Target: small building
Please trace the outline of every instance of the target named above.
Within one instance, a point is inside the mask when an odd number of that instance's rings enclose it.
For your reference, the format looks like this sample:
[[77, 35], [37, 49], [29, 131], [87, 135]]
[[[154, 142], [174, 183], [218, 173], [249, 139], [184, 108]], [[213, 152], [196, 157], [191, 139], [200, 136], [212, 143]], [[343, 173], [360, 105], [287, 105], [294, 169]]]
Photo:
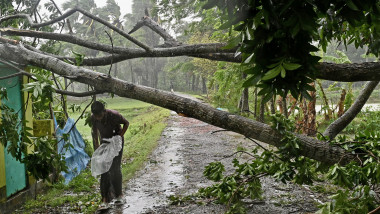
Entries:
[[[28, 189], [35, 187], [36, 181], [33, 177], [28, 176], [25, 165], [16, 160], [11, 154], [10, 155], [1, 143], [0, 146], [0, 210], [5, 211], [5, 213], [10, 212], [16, 208], [18, 204], [24, 202], [26, 198], [25, 196], [19, 198], [17, 193], [27, 192]], [[29, 97], [27, 92], [22, 91], [22, 84], [27, 83], [28, 78], [24, 76], [15, 76], [13, 77], [4, 79], [0, 79], [0, 88], [6, 88], [8, 97], [8, 100], [1, 100], [0, 105], [5, 104], [14, 109], [18, 114], [19, 118], [25, 118], [25, 121], [22, 125], [33, 129], [32, 104], [31, 100], [28, 101]], [[16, 69], [4, 64], [0, 63], [0, 78], [15, 74], [18, 72]], [[11, 200], [18, 197], [18, 200]], [[0, 126], [8, 124], [1, 124], [0, 120]], [[10, 204], [9, 201], [13, 201]]]

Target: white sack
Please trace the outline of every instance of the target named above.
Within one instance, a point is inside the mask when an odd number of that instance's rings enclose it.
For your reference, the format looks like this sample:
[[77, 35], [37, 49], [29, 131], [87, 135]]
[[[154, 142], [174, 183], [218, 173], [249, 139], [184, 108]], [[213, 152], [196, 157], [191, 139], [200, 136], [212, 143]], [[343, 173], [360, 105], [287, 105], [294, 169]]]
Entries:
[[110, 168], [112, 164], [114, 157], [116, 157], [119, 153], [122, 147], [122, 140], [121, 136], [118, 135], [111, 138], [105, 139], [102, 140], [110, 143], [102, 143], [95, 151], [91, 159], [91, 171], [93, 176], [95, 177], [109, 171]]

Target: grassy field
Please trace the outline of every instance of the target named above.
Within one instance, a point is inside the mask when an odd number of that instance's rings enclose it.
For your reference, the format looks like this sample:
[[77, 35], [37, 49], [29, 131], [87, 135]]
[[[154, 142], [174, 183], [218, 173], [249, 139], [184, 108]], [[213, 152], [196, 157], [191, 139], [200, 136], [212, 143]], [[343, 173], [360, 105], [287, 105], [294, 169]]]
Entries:
[[[151, 153], [156, 147], [162, 132], [167, 125], [166, 121], [170, 114], [170, 111], [153, 105], [134, 100], [119, 97], [114, 99], [108, 98], [102, 99], [107, 103], [106, 108], [117, 110], [130, 122], [130, 126], [125, 136], [125, 144], [123, 154], [122, 168], [123, 180], [125, 182], [132, 178], [137, 171], [144, 166], [145, 161], [147, 161]], [[47, 213], [57, 211], [88, 213], [94, 213], [100, 202], [100, 194], [96, 188], [99, 186], [99, 180], [92, 177], [89, 167], [67, 185], [65, 185], [61, 182], [50, 185], [48, 189], [38, 196], [36, 200], [29, 200], [18, 213]], [[85, 125], [85, 119], [80, 119], [77, 124], [77, 128], [84, 138], [88, 146], [92, 147], [91, 132], [90, 126]], [[76, 120], [80, 116], [80, 112], [69, 112], [70, 117]], [[89, 101], [82, 103], [78, 101], [72, 101], [68, 104], [80, 104], [83, 110]], [[59, 206], [61, 210], [53, 210]], [[87, 148], [91, 153], [93, 148]]]
[[[135, 100], [125, 98], [117, 97], [114, 98], [98, 98], [98, 100], [102, 100], [106, 102], [106, 108], [116, 110], [119, 112], [129, 121], [138, 115], [139, 115], [147, 108], [153, 105]], [[91, 128], [85, 124], [85, 120], [81, 118], [78, 122], [76, 126], [78, 130], [82, 135], [83, 138], [90, 141], [92, 140], [91, 135]], [[70, 107], [70, 104], [75, 104], [80, 105], [82, 110], [85, 108], [89, 101], [84, 102], [76, 101], [69, 101], [68, 104]], [[69, 110], [69, 116], [75, 120], [80, 116], [81, 112], [73, 112]], [[90, 106], [87, 110], [87, 112], [90, 112]]]

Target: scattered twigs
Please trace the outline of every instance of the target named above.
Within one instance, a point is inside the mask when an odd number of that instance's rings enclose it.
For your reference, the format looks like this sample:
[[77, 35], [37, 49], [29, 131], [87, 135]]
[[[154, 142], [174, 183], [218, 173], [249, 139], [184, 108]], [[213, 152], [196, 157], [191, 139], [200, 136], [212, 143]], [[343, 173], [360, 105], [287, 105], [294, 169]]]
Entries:
[[258, 142], [251, 138], [247, 137], [246, 138], [250, 140], [254, 143], [261, 148], [266, 151], [268, 151], [268, 149], [267, 149], [260, 144]]
[[88, 12], [79, 8], [74, 8], [69, 10], [60, 16], [56, 18], [46, 22], [40, 23], [34, 23], [30, 15], [26, 14], [19, 14], [7, 16], [0, 18], [0, 23], [4, 21], [5, 21], [18, 18], [22, 18], [27, 19], [27, 20], [31, 26], [31, 27], [36, 28], [45, 26], [50, 25], [65, 19], [70, 16], [75, 12], [79, 12], [88, 17], [102, 24], [115, 31], [138, 46], [149, 52], [151, 52], [151, 48], [136, 39], [115, 26], [99, 17], [95, 16]]
[[256, 157], [252, 154], [248, 152], [244, 151], [238, 151], [236, 152], [232, 153], [234, 154], [227, 155], [220, 159], [219, 160], [219, 161], [222, 160], [235, 156], [236, 154], [243, 153], [248, 155], [254, 158]]
[[211, 134], [214, 134], [220, 132], [229, 131], [231, 130], [222, 129], [220, 130], [212, 131]]

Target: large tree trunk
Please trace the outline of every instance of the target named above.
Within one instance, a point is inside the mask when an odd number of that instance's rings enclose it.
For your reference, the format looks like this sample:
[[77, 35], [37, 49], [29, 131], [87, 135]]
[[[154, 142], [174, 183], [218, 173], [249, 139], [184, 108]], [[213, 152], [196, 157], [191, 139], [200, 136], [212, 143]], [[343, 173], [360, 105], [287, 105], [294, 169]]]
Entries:
[[320, 80], [317, 80], [317, 82], [320, 88], [322, 95], [324, 106], [322, 105], [326, 110], [324, 110], [325, 114], [325, 120], [328, 121], [332, 118], [332, 111], [329, 105], [328, 100], [324, 91], [322, 84]]
[[[315, 136], [317, 132], [316, 129], [316, 112], [315, 108], [316, 104], [316, 92], [311, 90], [310, 95], [312, 98], [313, 99], [309, 101], [307, 108], [307, 127], [306, 134], [309, 136]], [[315, 87], [315, 85], [313, 82], [310, 86]]]
[[340, 117], [328, 126], [323, 134], [323, 135], [332, 139], [336, 137], [356, 116], [361, 110], [362, 108], [365, 104], [373, 91], [376, 87], [378, 85], [379, 81], [369, 81], [365, 86], [352, 106]]
[[[249, 92], [248, 88], [243, 88], [242, 94], [240, 100], [238, 108], [239, 108], [241, 112], [249, 112]], [[242, 76], [243, 79], [246, 79], [247, 75], [248, 74], [243, 73]]]
[[275, 114], [276, 112], [275, 101], [275, 97], [272, 97], [270, 101], [270, 108], [271, 114]]
[[264, 96], [261, 97], [260, 106], [260, 112], [259, 119], [258, 121], [262, 123], [266, 122], [265, 121], [264, 115], [265, 111], [265, 107], [266, 103], [264, 102], [263, 101]]
[[343, 115], [344, 111], [344, 105], [346, 94], [346, 90], [344, 89], [342, 89], [342, 91], [340, 99], [338, 105], [338, 117], [341, 117]]
[[202, 92], [203, 94], [207, 94], [207, 88], [206, 81], [207, 81], [206, 77], [202, 76]]
[[[113, 78], [107, 75], [92, 71], [88, 69], [68, 64], [53, 57], [33, 52], [26, 49], [22, 45], [12, 46], [0, 45], [0, 58], [16, 62], [20, 64], [37, 66], [48, 70], [54, 73], [71, 79], [75, 81], [90, 85], [97, 91], [113, 93], [119, 96], [138, 100], [166, 108], [188, 116], [225, 129], [239, 133], [243, 135], [277, 147], [283, 146], [281, 142], [282, 136], [279, 132], [267, 125], [241, 116], [218, 110], [205, 104], [164, 91], [139, 85], [135, 85], [123, 80]], [[322, 141], [304, 135], [294, 134], [298, 139], [300, 146], [300, 154], [327, 164], [332, 164], [336, 163], [345, 164], [354, 159], [354, 156], [343, 149]]]

